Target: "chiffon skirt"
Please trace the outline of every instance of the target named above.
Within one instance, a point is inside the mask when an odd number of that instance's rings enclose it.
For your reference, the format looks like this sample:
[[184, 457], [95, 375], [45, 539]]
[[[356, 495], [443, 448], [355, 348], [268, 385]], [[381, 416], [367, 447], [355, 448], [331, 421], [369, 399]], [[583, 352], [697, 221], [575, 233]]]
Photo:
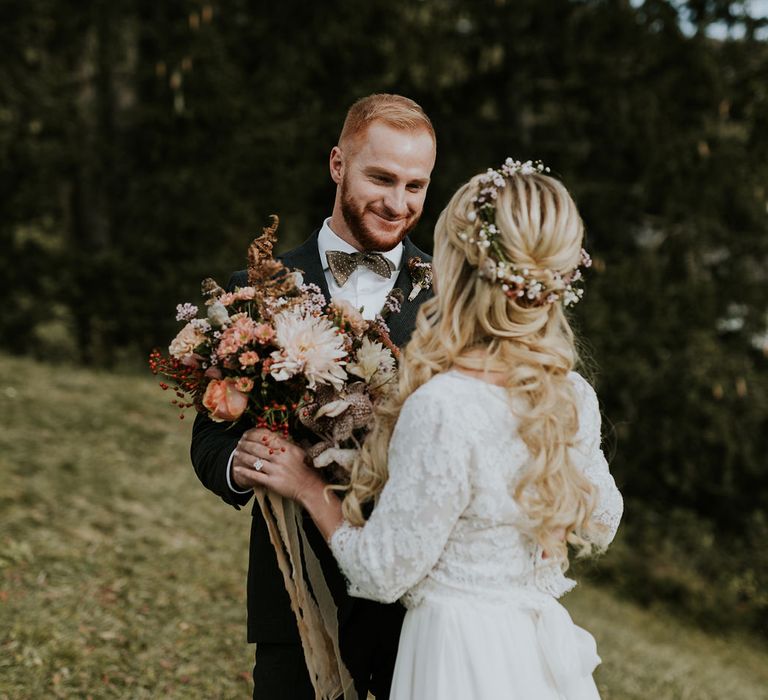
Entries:
[[532, 600], [498, 603], [484, 603], [465, 598], [431, 597], [407, 611], [400, 639], [390, 700], [600, 700], [591, 673], [599, 662], [594, 639], [589, 633], [574, 624], [566, 610], [552, 597], [543, 595]]

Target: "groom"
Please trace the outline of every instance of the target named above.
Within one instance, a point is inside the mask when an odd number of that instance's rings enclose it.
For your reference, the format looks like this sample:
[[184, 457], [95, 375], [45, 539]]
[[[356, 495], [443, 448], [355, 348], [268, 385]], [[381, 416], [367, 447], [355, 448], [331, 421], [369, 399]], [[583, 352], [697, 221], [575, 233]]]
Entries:
[[[337, 146], [330, 153], [330, 174], [337, 187], [332, 213], [305, 243], [281, 257], [286, 266], [303, 270], [305, 282], [317, 284], [327, 298], [341, 298], [361, 309], [365, 318], [373, 318], [382, 308], [389, 292], [396, 286], [405, 293], [401, 312], [388, 317], [393, 342], [403, 347], [413, 331], [418, 306], [432, 294], [430, 290], [421, 290], [411, 301], [409, 297], [414, 285], [407, 262], [414, 257], [429, 260], [407, 237], [420, 218], [436, 155], [435, 134], [429, 118], [414, 101], [398, 95], [377, 94], [361, 99], [349, 109]], [[257, 507], [252, 514], [248, 579], [248, 641], [257, 643], [254, 673], [254, 699], [311, 700], [315, 699], [290, 603], [262, 515]], [[385, 605], [347, 596], [345, 582], [325, 542], [311, 524], [305, 526], [338, 608], [340, 651], [361, 700], [370, 692], [380, 699], [388, 698], [404, 609], [399, 604]], [[230, 429], [198, 413], [193, 430], [191, 452], [193, 465], [201, 483], [237, 509], [251, 498], [253, 459], [247, 457], [248, 425]], [[246, 272], [234, 273], [229, 286], [247, 286]]]

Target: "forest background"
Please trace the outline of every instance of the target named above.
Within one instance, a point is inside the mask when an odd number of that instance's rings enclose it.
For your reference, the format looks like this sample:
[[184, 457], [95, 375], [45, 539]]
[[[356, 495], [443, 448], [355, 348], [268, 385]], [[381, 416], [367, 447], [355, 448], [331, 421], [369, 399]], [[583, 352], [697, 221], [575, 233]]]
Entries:
[[144, 372], [147, 352], [175, 335], [174, 306], [199, 299], [199, 280], [210, 275], [225, 283], [231, 270], [242, 268], [247, 245], [274, 212], [281, 217], [281, 250], [303, 241], [329, 215], [334, 191], [326, 165], [347, 108], [358, 96], [393, 91], [418, 100], [435, 123], [439, 158], [415, 241], [428, 250], [435, 220], [453, 190], [470, 176], [511, 156], [544, 160], [572, 190], [585, 220], [594, 267], [573, 320], [583, 340], [585, 365], [601, 396], [612, 468], [628, 504], [620, 537], [611, 553], [597, 564], [580, 566], [581, 573], [642, 604], [659, 605], [708, 629], [737, 628], [768, 636], [768, 166], [768, 9], [766, 3], [717, 0], [392, 0], [301, 2], [173, 0], [2, 0], [0, 93], [0, 278], [3, 282], [0, 348], [63, 368], [84, 365], [124, 376]]

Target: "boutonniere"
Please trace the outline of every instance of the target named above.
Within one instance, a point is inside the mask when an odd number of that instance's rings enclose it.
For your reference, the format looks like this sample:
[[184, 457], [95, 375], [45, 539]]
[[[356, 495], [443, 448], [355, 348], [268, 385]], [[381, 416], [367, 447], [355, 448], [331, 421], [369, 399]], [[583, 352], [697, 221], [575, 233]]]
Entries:
[[423, 262], [421, 258], [417, 256], [409, 259], [407, 265], [413, 287], [411, 293], [409, 294], [408, 301], [413, 301], [422, 289], [428, 289], [432, 286], [433, 280], [433, 273], [431, 263]]

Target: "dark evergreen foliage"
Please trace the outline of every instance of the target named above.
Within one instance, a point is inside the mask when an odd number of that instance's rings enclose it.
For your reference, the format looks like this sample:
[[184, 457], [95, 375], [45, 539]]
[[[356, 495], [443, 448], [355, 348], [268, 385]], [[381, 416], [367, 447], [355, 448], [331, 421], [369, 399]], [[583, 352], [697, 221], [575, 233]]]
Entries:
[[[281, 215], [284, 250], [302, 240], [329, 214], [333, 193], [326, 164], [347, 107], [359, 96], [379, 91], [407, 94], [423, 104], [438, 129], [438, 161], [417, 243], [429, 249], [430, 230], [447, 198], [465, 178], [510, 156], [544, 159], [574, 192], [586, 221], [595, 265], [575, 321], [589, 343], [588, 361], [604, 405], [616, 474], [627, 500], [626, 519], [617, 549], [596, 571], [637, 596], [665, 596], [681, 608], [762, 628], [768, 623], [768, 518], [768, 308], [768, 113], [766, 19], [748, 15], [746, 2], [647, 0], [480, 0], [329, 0], [323, 3], [183, 0], [93, 0], [76, 4], [57, 0], [5, 0], [0, 31], [4, 57], [0, 67], [0, 274], [4, 288], [0, 342], [10, 352], [103, 365], [137, 362], [174, 333], [173, 310], [178, 301], [196, 300], [199, 280], [210, 275], [224, 281], [230, 270], [243, 266], [246, 246], [273, 212]], [[712, 26], [734, 29], [732, 37], [710, 39]]]

